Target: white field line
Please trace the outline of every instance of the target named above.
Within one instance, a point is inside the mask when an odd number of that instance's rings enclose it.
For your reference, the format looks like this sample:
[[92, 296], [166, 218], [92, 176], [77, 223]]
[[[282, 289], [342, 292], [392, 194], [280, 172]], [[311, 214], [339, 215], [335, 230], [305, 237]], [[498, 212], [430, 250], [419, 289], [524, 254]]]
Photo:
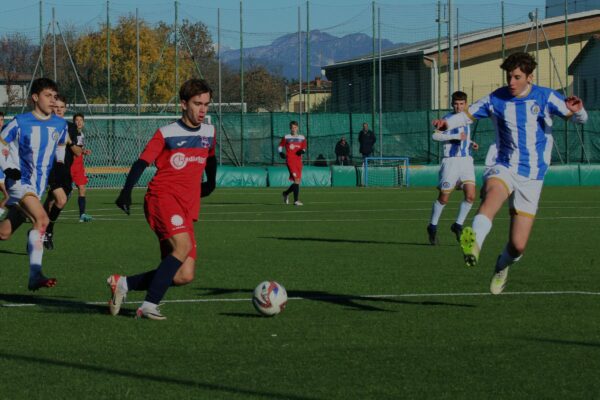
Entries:
[[[487, 292], [482, 292], [462, 293], [418, 293], [366, 295], [323, 296], [289, 297], [288, 300], [340, 300], [347, 299], [359, 301], [361, 300], [393, 298], [416, 298], [439, 297], [473, 297], [492, 296], [492, 294]], [[571, 295], [594, 296], [600, 296], [600, 292], [580, 291], [526, 291], [524, 292], [505, 292], [500, 296], [558, 296]], [[251, 301], [251, 297], [243, 298], [214, 298], [192, 299], [165, 300], [160, 303], [164, 304], [191, 303], [217, 303], [240, 302], [247, 302]], [[38, 306], [41, 304], [25, 303], [8, 303], [0, 305], [2, 307], [33, 307]], [[83, 304], [92, 305], [100, 305], [107, 304], [107, 301], [90, 301]], [[140, 301], [128, 301], [123, 304], [136, 304]]]

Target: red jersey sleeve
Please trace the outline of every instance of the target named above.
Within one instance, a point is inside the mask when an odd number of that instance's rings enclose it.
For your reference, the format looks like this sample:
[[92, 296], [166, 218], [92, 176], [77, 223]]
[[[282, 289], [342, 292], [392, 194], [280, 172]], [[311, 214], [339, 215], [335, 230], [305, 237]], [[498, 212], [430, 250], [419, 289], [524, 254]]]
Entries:
[[285, 136], [283, 137], [282, 138], [279, 144], [279, 147], [285, 147], [286, 145], [286, 141]]
[[165, 146], [165, 142], [162, 134], [160, 130], [157, 130], [151, 139], [147, 144], [144, 150], [139, 158], [145, 161], [149, 164], [153, 164], [156, 159], [161, 153]]

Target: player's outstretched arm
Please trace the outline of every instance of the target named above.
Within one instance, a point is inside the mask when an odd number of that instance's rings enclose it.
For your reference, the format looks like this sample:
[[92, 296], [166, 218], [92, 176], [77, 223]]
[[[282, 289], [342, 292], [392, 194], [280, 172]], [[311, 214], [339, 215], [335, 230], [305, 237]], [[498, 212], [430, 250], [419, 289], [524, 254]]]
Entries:
[[116, 205], [121, 209], [128, 215], [130, 215], [131, 197], [131, 193], [133, 188], [147, 167], [148, 163], [141, 159], [139, 159], [133, 163], [128, 175], [124, 186], [115, 202]]
[[583, 105], [583, 101], [579, 97], [575, 96], [570, 96], [565, 99], [565, 104], [568, 110], [573, 113], [571, 121], [575, 123], [579, 123], [583, 124], [587, 122], [588, 115]]
[[216, 187], [216, 181], [217, 163], [215, 155], [207, 158], [205, 170], [207, 178], [207, 181], [201, 183], [201, 197], [206, 197], [210, 195], [214, 191]]

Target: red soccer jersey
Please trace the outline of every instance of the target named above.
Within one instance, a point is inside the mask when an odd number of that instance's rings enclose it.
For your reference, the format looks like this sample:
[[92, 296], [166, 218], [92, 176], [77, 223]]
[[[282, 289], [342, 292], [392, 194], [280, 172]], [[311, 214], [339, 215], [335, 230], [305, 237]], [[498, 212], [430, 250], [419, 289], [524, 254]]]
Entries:
[[301, 161], [301, 155], [296, 154], [297, 151], [306, 149], [306, 138], [302, 135], [298, 135], [286, 134], [281, 140], [279, 146], [281, 149], [285, 148], [286, 153], [286, 157], [289, 162]]
[[150, 164], [155, 163], [157, 170], [155, 175], [148, 186], [148, 192], [159, 196], [163, 193], [168, 193], [176, 198], [178, 202], [184, 209], [188, 210], [194, 221], [198, 218], [200, 203], [201, 182], [207, 158], [215, 155], [216, 138], [215, 129], [213, 125], [203, 124], [195, 129], [187, 127], [182, 121], [179, 120], [166, 126], [159, 128], [146, 146], [139, 158]]

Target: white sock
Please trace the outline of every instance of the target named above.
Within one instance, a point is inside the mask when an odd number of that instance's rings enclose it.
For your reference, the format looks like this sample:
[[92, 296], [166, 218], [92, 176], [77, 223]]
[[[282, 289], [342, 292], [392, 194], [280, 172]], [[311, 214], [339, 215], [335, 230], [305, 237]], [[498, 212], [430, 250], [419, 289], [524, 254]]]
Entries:
[[30, 260], [30, 278], [41, 274], [42, 268], [43, 244], [43, 234], [38, 230], [33, 229], [29, 232], [28, 239], [28, 245], [27, 247]]
[[437, 199], [433, 204], [432, 211], [431, 219], [430, 220], [430, 224], [435, 225], [439, 224], [438, 223], [445, 205], [441, 204]]
[[147, 301], [144, 301], [141, 306], [140, 308], [146, 309], [150, 309], [155, 310], [158, 305]]
[[121, 291], [129, 292], [128, 291], [127, 279], [125, 276], [121, 276], [117, 283], [117, 285]]
[[475, 233], [476, 237], [476, 241], [478, 245], [479, 249], [481, 249], [484, 241], [486, 237], [489, 233], [491, 229], [492, 225], [492, 221], [488, 219], [485, 215], [481, 214], [477, 214], [473, 220], [472, 228]]
[[466, 218], [471, 209], [473, 204], [463, 200], [460, 205], [459, 210], [458, 217], [457, 215], [456, 223], [460, 225], [463, 225]]
[[504, 250], [498, 258], [496, 264], [495, 271], [497, 272], [501, 271], [505, 268], [517, 262], [522, 258], [522, 254], [517, 257], [512, 257], [509, 253], [506, 245], [504, 249]]

